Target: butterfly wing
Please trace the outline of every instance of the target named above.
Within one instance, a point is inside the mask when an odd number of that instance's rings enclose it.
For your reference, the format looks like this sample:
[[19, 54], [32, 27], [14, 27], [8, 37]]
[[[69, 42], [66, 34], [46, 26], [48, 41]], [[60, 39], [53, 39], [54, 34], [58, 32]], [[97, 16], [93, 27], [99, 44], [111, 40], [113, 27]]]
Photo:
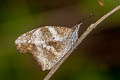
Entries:
[[[23, 39], [23, 35], [19, 37], [20, 38], [16, 40], [17, 43], [15, 44], [18, 46], [18, 43], [20, 47], [17, 48], [20, 50], [18, 51], [27, 51], [31, 52], [39, 64], [41, 65], [43, 71], [44, 70], [50, 70], [57, 62], [58, 64], [58, 62], [70, 49], [76, 41], [78, 37], [78, 31], [80, 26], [78, 26], [74, 29], [65, 27], [51, 26], [44, 26], [46, 27], [41, 27], [39, 28], [24, 34], [24, 38]], [[27, 39], [27, 41], [25, 44], [24, 40], [25, 40]], [[29, 36], [29, 40], [26, 38]], [[19, 42], [21, 41], [21, 43], [19, 43]], [[27, 44], [27, 48], [26, 46]]]

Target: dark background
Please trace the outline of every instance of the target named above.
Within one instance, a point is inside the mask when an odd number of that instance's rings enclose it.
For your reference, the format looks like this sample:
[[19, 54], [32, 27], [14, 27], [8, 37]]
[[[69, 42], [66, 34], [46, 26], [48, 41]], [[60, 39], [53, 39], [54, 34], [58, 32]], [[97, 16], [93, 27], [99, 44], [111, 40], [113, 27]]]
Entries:
[[[41, 80], [44, 78], [48, 71], [43, 72], [40, 67], [34, 59], [31, 54], [27, 53], [25, 54], [21, 54], [16, 50], [14, 42], [17, 37], [25, 32], [38, 27], [46, 25], [52, 25], [67, 26], [71, 27], [82, 20], [85, 17], [92, 13], [95, 15], [92, 18], [84, 20], [84, 24], [81, 26], [80, 33], [81, 34], [85, 29], [87, 27], [92, 23], [96, 21], [102, 16], [106, 13], [113, 9], [116, 6], [120, 4], [120, 0], [104, 0], [104, 6], [99, 6], [97, 0], [0, 0], [0, 80]], [[65, 62], [56, 73], [52, 78], [52, 80], [120, 80], [120, 11], [111, 16], [98, 26], [83, 42], [72, 54]]]

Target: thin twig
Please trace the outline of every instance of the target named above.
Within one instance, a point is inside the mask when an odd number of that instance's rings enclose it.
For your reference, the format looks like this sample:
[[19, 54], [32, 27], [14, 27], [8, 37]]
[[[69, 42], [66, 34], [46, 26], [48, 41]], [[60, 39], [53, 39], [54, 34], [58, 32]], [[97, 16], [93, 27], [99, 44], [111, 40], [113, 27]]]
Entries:
[[74, 47], [72, 47], [70, 51], [56, 64], [50, 71], [48, 74], [44, 79], [45, 80], [49, 80], [52, 76], [58, 69], [62, 64], [69, 56], [76, 48], [76, 47], [80, 46], [79, 45], [91, 31], [95, 28], [97, 28], [95, 27], [99, 24], [111, 15], [120, 9], [120, 5], [118, 6], [105, 15], [102, 17], [96, 22], [90, 25], [91, 26], [87, 28], [87, 29], [81, 36], [75, 44]]

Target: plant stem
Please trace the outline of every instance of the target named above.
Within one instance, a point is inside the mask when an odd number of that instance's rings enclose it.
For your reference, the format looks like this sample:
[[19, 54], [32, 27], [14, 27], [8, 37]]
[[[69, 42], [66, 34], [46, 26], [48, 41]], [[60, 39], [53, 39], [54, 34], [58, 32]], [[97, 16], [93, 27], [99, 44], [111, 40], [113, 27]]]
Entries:
[[48, 74], [44, 79], [45, 80], [49, 80], [58, 69], [62, 64], [69, 56], [76, 48], [77, 47], [81, 44], [81, 43], [92, 30], [97, 27], [98, 23], [99, 24], [111, 15], [120, 9], [120, 5], [118, 5], [118, 6], [106, 14], [97, 21], [89, 26], [86, 31], [85, 31], [74, 45], [62, 59], [52, 68]]

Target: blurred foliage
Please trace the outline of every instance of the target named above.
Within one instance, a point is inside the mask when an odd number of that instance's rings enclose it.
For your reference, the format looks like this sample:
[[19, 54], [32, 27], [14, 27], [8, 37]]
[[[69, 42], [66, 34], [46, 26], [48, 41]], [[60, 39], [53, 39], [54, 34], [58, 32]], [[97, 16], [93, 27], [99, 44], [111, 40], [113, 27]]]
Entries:
[[[119, 4], [120, 4], [120, 0], [104, 0], [104, 6], [102, 7], [98, 5], [97, 0], [0, 0], [0, 43], [1, 41], [0, 48], [0, 80], [42, 80], [45, 75], [46, 75], [48, 71], [44, 72], [42, 72], [40, 67], [37, 63], [33, 58], [31, 54], [27, 54], [23, 55], [18, 52], [15, 47], [14, 42], [17, 37], [25, 32], [40, 26], [51, 24], [52, 25], [59, 23], [63, 24], [63, 25], [69, 22], [69, 24], [74, 24], [71, 16], [71, 19], [69, 16], [71, 13], [74, 18], [76, 14], [77, 15], [76, 22], [80, 17], [78, 16], [84, 16], [78, 13], [80, 12], [83, 14], [87, 14], [94, 13], [96, 17], [94, 21], [96, 20], [112, 9]], [[109, 69], [109, 66], [106, 64], [100, 64], [100, 61], [89, 59], [87, 53], [85, 53], [81, 49], [81, 51], [77, 49], [70, 57], [62, 66], [57, 72], [54, 76], [53, 79], [60, 80], [120, 80], [120, 67], [112, 67], [112, 69]], [[119, 21], [120, 19], [120, 12], [117, 12], [104, 22], [104, 24], [106, 24], [102, 29], [106, 27], [109, 28], [108, 24], [111, 25], [120, 25]], [[65, 10], [61, 11], [61, 10], [68, 7], [69, 11], [66, 13]], [[77, 13], [73, 11], [77, 9]], [[68, 16], [67, 20], [64, 18]], [[79, 52], [82, 55], [78, 55]], [[67, 15], [63, 16], [65, 13]], [[70, 8], [72, 5], [72, 9]], [[62, 11], [62, 15], [60, 15]]]

